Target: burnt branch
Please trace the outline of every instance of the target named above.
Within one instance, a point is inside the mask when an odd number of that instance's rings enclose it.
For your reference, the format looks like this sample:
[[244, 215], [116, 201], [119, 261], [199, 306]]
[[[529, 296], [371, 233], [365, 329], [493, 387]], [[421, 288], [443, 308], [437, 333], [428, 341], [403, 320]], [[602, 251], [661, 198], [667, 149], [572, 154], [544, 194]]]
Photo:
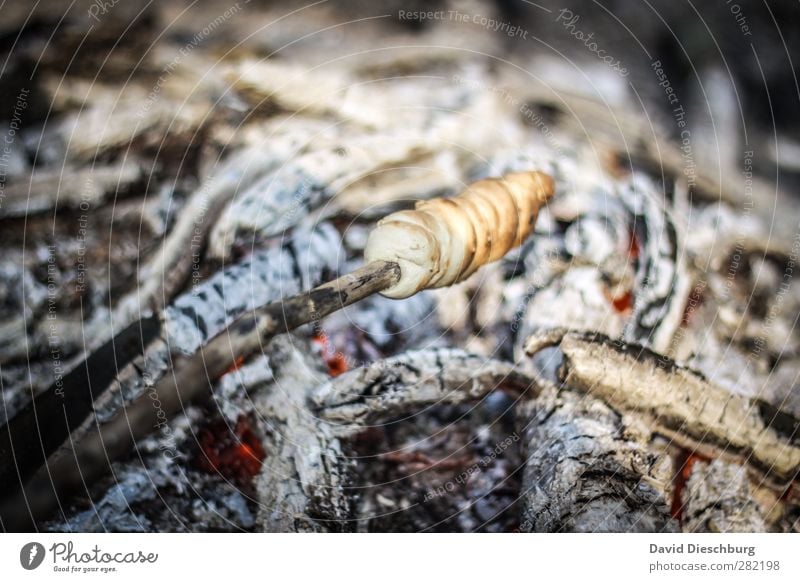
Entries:
[[551, 330], [541, 337], [534, 336], [528, 344], [529, 355], [548, 345], [558, 345], [564, 357], [559, 374], [563, 382], [598, 398], [616, 408], [634, 413], [648, 420], [654, 429], [681, 445], [710, 457], [721, 457], [746, 463], [780, 484], [787, 484], [796, 478], [800, 469], [800, 446], [798, 442], [798, 419], [761, 400], [730, 393], [708, 382], [703, 376], [645, 348], [615, 340], [601, 335]]
[[329, 423], [320, 420], [307, 405], [309, 391], [324, 381], [325, 376], [305, 351], [294, 345], [298, 340], [289, 336], [275, 338], [268, 348], [268, 355], [274, 366], [275, 379], [272, 385], [255, 398], [255, 407], [261, 423], [269, 429], [266, 444], [267, 455], [257, 480], [256, 488], [260, 505], [257, 520], [262, 531], [276, 532], [327, 531], [348, 531], [354, 529], [352, 495], [345, 489], [348, 483], [350, 466], [343, 453], [342, 445]]
[[363, 426], [417, 409], [440, 404], [457, 404], [477, 400], [497, 389], [509, 391], [518, 396], [535, 397], [539, 392], [533, 378], [516, 369], [511, 363], [490, 359], [458, 349], [429, 349], [411, 351], [347, 373], [322, 385], [313, 395], [321, 418], [337, 424]]

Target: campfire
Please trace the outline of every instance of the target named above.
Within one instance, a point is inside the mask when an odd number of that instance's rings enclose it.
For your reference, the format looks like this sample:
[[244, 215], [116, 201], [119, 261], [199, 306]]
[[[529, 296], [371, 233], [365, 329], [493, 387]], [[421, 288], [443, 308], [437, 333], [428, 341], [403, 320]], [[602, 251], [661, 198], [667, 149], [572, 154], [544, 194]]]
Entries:
[[[708, 162], [709, 127], [690, 124], [689, 97], [664, 63], [640, 70], [655, 90], [639, 96], [616, 54], [607, 68], [596, 50], [586, 51], [585, 74], [534, 50], [515, 66], [507, 43], [527, 40], [528, 28], [512, 28], [493, 3], [452, 2], [462, 16], [476, 3], [487, 17], [457, 21], [475, 29], [468, 40], [445, 14], [422, 25], [416, 10], [391, 23], [366, 17], [353, 35], [342, 32], [294, 42], [346, 19], [326, 5], [293, 13], [286, 5], [255, 6], [208, 1], [187, 12], [170, 1], [136, 15], [129, 6], [93, 4], [47, 44], [48, 29], [18, 25], [23, 40], [12, 54], [5, 101], [11, 100], [0, 200], [0, 489], [0, 530], [66, 532], [137, 531], [794, 532], [800, 530], [800, 408], [797, 315], [800, 310], [798, 208], [783, 195], [753, 146], [715, 145], [719, 155]], [[551, 25], [567, 46], [585, 32], [575, 10]], [[725, 120], [726, 84], [711, 82], [710, 106]]]

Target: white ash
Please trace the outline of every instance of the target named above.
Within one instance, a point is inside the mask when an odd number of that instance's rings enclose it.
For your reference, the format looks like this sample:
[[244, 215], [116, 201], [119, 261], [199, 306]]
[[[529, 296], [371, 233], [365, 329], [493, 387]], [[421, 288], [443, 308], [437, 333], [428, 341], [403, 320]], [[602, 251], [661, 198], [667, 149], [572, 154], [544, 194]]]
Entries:
[[423, 347], [439, 338], [442, 331], [437, 324], [435, 311], [436, 303], [430, 293], [421, 293], [401, 302], [376, 295], [331, 315], [322, 322], [322, 329], [331, 339], [335, 346], [341, 345], [335, 339], [346, 331], [363, 333], [368, 340], [384, 353], [393, 351]]
[[116, 474], [117, 482], [111, 486], [102, 498], [94, 502], [91, 508], [71, 516], [64, 522], [56, 521], [47, 529], [51, 531], [64, 532], [142, 532], [151, 530], [152, 525], [149, 519], [132, 511], [130, 505], [135, 502], [150, 501], [156, 497], [156, 493], [149, 475], [145, 472], [134, 470], [129, 470]]
[[702, 318], [698, 317], [701, 321], [691, 327], [691, 331], [685, 335], [692, 338], [696, 343], [691, 344], [692, 353], [681, 359], [686, 365], [703, 374], [712, 382], [721, 386], [733, 394], [739, 394], [747, 396], [757, 396], [760, 389], [769, 375], [768, 370], [764, 369], [759, 361], [752, 358], [748, 352], [742, 350], [726, 341], [711, 328], [711, 333], [708, 327], [701, 330], [696, 325], [702, 325], [702, 321], [709, 322], [714, 316], [710, 312], [708, 318]]
[[[596, 218], [588, 217], [572, 224], [565, 233], [565, 248], [574, 257], [579, 258], [596, 265], [600, 265], [620, 251], [608, 234], [609, 230], [604, 222]], [[617, 233], [620, 229], [614, 229], [610, 232]]]
[[211, 236], [212, 256], [226, 257], [231, 246], [238, 240], [256, 235], [260, 238], [268, 238], [280, 234], [296, 225], [313, 210], [334, 196], [345, 185], [386, 164], [402, 161], [419, 144], [401, 136], [385, 137], [348, 141], [346, 146], [339, 145], [312, 151], [289, 161], [255, 182], [234, 200], [215, 227]]
[[25, 146], [25, 137], [26, 133], [24, 129], [21, 135], [21, 139], [13, 139], [13, 134], [9, 134], [10, 125], [4, 124], [0, 128], [0, 135], [4, 135], [4, 154], [3, 161], [4, 179], [7, 180], [24, 176], [30, 172], [30, 164]]
[[785, 410], [796, 417], [800, 418], [800, 361], [796, 358], [779, 361], [768, 377], [761, 389], [760, 396], [780, 409]]
[[200, 497], [193, 500], [190, 514], [195, 522], [188, 530], [197, 532], [202, 531], [212, 532], [225, 531], [251, 531], [256, 523], [254, 513], [246, 498], [236, 489], [217, 486], [205, 490]]
[[336, 230], [326, 223], [311, 231], [297, 233], [280, 246], [258, 251], [241, 262], [224, 269], [174, 301], [166, 310], [166, 329], [171, 350], [192, 354], [207, 340], [223, 330], [237, 315], [273, 300], [298, 293], [321, 283], [324, 276], [335, 276], [339, 271], [338, 262], [342, 259], [341, 240]]
[[203, 250], [207, 258], [219, 258], [212, 230], [229, 201], [259, 178], [305, 150], [337, 137], [341, 139], [341, 127], [320, 120], [281, 116], [263, 124], [248, 126], [228, 137], [228, 146], [235, 151], [227, 156], [225, 147], [216, 155], [210, 153], [201, 165], [200, 173], [189, 184], [191, 193], [163, 242], [140, 269], [138, 275], [141, 286], [120, 299], [115, 315], [124, 323], [131, 321], [140, 311], [150, 309], [154, 303], [158, 306], [168, 304], [191, 276], [193, 286], [197, 282], [198, 256], [202, 266]]
[[[4, 321], [20, 317], [31, 318], [45, 303], [48, 297], [48, 287], [47, 282], [35, 277], [33, 271], [47, 268], [47, 260], [49, 255], [43, 247], [37, 247], [37, 253], [8, 252], [4, 261], [0, 262], [0, 279], [3, 283], [0, 287], [0, 312]], [[60, 282], [60, 270], [56, 265], [55, 275], [59, 278], [56, 283]], [[27, 268], [22, 266], [27, 263]]]
[[608, 287], [601, 273], [594, 267], [576, 267], [569, 270], [547, 287], [536, 292], [526, 304], [524, 314], [519, 322], [515, 351], [517, 357], [521, 357], [525, 343], [529, 336], [538, 330], [551, 328], [564, 327], [572, 329], [600, 331], [608, 336], [617, 337], [621, 335], [626, 322], [626, 317], [615, 310], [612, 304], [607, 297]]
[[[554, 278], [565, 271], [571, 266], [563, 238], [554, 232], [546, 235], [535, 233], [522, 249], [521, 257], [524, 274], [524, 281], [531, 286], [531, 290], [544, 287], [550, 284]], [[520, 262], [513, 262], [514, 267], [518, 267]], [[506, 263], [514, 259], [510, 256]]]
[[34, 171], [26, 182], [19, 181], [8, 185], [4, 190], [5, 196], [0, 211], [0, 218], [26, 216], [56, 208], [66, 208], [77, 209], [84, 204], [94, 206], [102, 204], [106, 199], [123, 192], [143, 177], [141, 163], [133, 158], [124, 162], [108, 166], [96, 165], [88, 167], [62, 168], [51, 170]]
[[711, 463], [697, 462], [693, 465], [684, 496], [684, 520], [683, 531], [694, 532], [729, 533], [754, 533], [767, 531], [765, 520], [760, 507], [754, 500], [746, 470], [742, 467], [716, 458]]
[[732, 253], [746, 249], [763, 249], [766, 243], [780, 244], [780, 241], [773, 241], [756, 216], [750, 213], [743, 213], [722, 202], [705, 206], [693, 207], [686, 221], [686, 248], [695, 257], [695, 262], [701, 270], [723, 270]]
[[616, 190], [628, 210], [635, 218], [635, 231], [640, 248], [637, 266], [633, 312], [624, 332], [625, 339], [664, 353], [668, 350], [674, 334], [679, 327], [689, 292], [689, 279], [686, 269], [683, 247], [683, 234], [674, 223], [670, 210], [663, 201], [653, 181], [641, 174], [634, 174], [629, 182], [623, 184]]
[[67, 155], [67, 150], [66, 141], [63, 135], [54, 128], [53, 124], [46, 124], [43, 126], [32, 126], [22, 131], [21, 135], [28, 157], [36, 156], [36, 161], [44, 167], [51, 167], [64, 166]]
[[[147, 199], [140, 207], [140, 223], [148, 227], [153, 236], [162, 237], [167, 234], [168, 228], [174, 224], [175, 218], [184, 207], [184, 203], [178, 203], [176, 194], [178, 190], [170, 185], [166, 185], [159, 188], [156, 195]], [[118, 214], [114, 217], [119, 220]]]
[[252, 411], [253, 404], [249, 394], [256, 389], [274, 380], [274, 375], [268, 355], [262, 354], [257, 356], [247, 363], [220, 378], [214, 389], [213, 399], [216, 410], [233, 425], [239, 417]]

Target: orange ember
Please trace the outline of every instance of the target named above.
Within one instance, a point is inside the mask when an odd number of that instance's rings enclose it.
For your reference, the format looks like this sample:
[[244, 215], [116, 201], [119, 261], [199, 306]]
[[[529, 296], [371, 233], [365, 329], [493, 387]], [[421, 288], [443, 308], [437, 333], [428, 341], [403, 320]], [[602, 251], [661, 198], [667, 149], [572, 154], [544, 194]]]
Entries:
[[198, 438], [200, 450], [196, 458], [196, 463], [199, 468], [209, 473], [216, 473], [234, 481], [241, 486], [250, 486], [253, 478], [260, 470], [265, 454], [263, 447], [260, 440], [252, 429], [251, 419], [243, 414], [237, 420], [232, 432], [229, 425], [222, 419], [209, 424], [200, 431]]
[[323, 334], [319, 334], [312, 337], [312, 342], [320, 346], [323, 358], [328, 368], [328, 372], [330, 376], [335, 377], [340, 375], [349, 370], [347, 362], [343, 354], [339, 351], [335, 351], [331, 346], [327, 335]]
[[682, 451], [676, 461], [680, 468], [676, 473], [673, 480], [674, 487], [671, 508], [671, 513], [672, 517], [682, 523], [684, 506], [683, 499], [683, 494], [695, 463], [699, 461], [706, 462], [710, 460], [691, 451]]

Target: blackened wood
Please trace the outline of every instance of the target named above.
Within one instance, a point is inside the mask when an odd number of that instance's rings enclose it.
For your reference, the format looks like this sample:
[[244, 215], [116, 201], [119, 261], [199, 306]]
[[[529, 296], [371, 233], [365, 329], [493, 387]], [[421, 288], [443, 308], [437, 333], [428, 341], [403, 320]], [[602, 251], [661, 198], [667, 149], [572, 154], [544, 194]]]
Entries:
[[160, 319], [154, 316], [135, 322], [90, 355], [83, 364], [79, 365], [37, 397], [0, 429], [0, 496], [4, 497], [19, 489], [46, 460], [49, 455], [68, 438], [71, 432], [92, 413], [94, 403], [113, 383], [118, 371], [143, 352], [145, 348], [160, 332]]

